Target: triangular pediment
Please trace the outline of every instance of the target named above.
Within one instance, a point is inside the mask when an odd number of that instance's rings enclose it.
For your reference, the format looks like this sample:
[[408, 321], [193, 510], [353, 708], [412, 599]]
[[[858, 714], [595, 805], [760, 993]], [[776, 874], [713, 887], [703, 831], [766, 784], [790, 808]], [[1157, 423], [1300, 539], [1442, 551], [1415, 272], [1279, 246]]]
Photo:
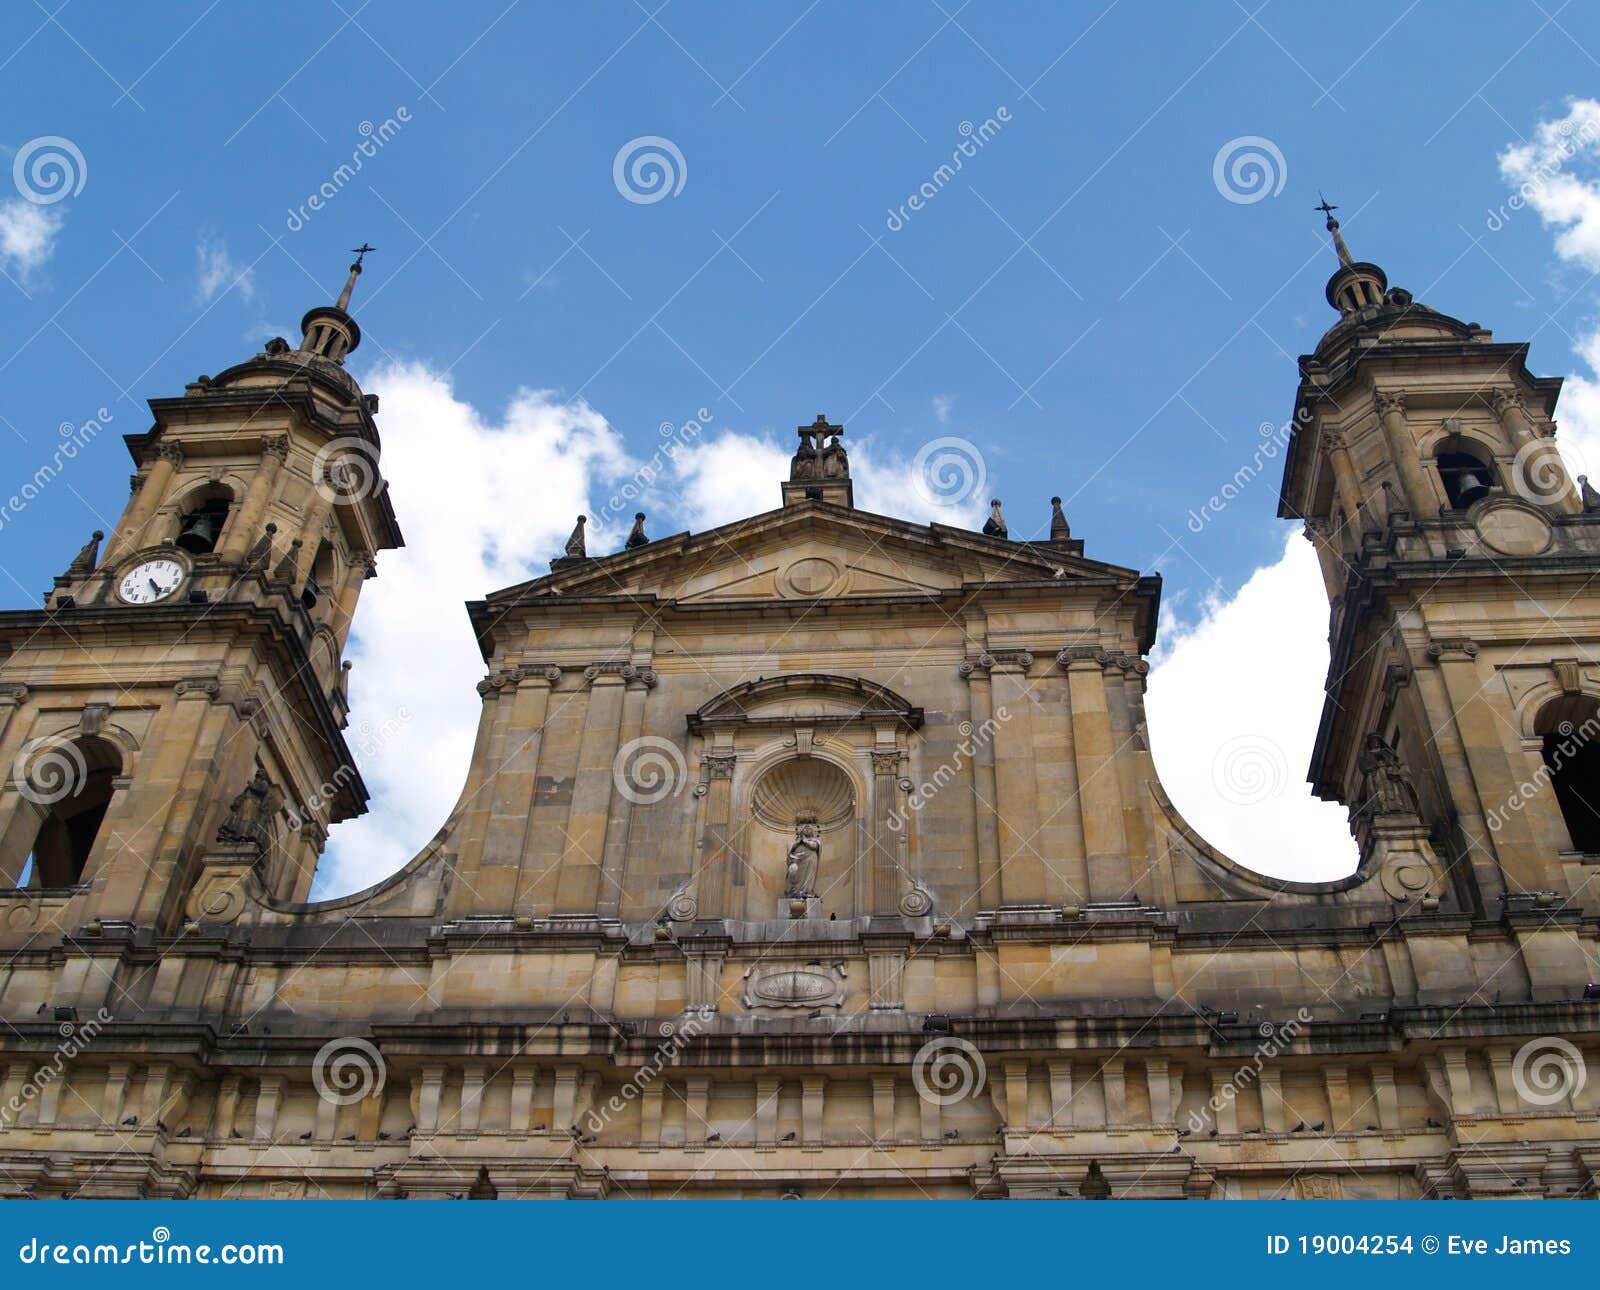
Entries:
[[921, 525], [820, 502], [802, 502], [699, 534], [680, 534], [610, 556], [559, 563], [551, 575], [495, 594], [489, 602], [545, 595], [644, 597], [688, 605], [878, 597], [932, 597], [976, 585], [1025, 584], [1136, 576], [1133, 571], [1083, 559], [1076, 543], [1015, 542], [937, 525]]

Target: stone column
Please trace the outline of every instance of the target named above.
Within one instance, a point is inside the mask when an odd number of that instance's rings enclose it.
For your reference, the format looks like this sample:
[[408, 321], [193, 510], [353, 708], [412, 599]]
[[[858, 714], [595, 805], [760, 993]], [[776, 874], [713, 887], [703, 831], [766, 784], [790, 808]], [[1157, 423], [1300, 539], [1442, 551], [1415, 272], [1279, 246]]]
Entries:
[[537, 1067], [518, 1067], [513, 1070], [509, 1118], [509, 1132], [514, 1135], [526, 1135], [530, 1130], [533, 1101], [537, 1085]]
[[625, 681], [619, 673], [592, 667], [585, 672], [590, 688], [571, 800], [557, 886], [556, 911], [564, 913], [598, 913], [598, 901], [619, 736]]
[[1400, 1129], [1402, 1124], [1398, 1096], [1393, 1067], [1385, 1064], [1371, 1066], [1370, 1075], [1374, 1097], [1378, 1110], [1378, 1119], [1381, 1130], [1391, 1131]]
[[995, 813], [999, 845], [1000, 898], [1002, 906], [1048, 904], [1052, 893], [1045, 858], [1040, 851], [1038, 784], [1035, 768], [1031, 714], [1032, 700], [1026, 675], [1034, 657], [1026, 650], [992, 651], [991, 679], [994, 707], [994, 735]]
[[295, 574], [294, 588], [298, 590], [313, 570], [323, 539], [323, 529], [335, 500], [335, 484], [326, 477], [320, 480], [314, 479], [312, 492], [308, 501], [299, 534], [302, 544]]
[[[125, 1061], [108, 1063], [105, 1082], [102, 1092], [100, 1114], [102, 1126], [113, 1129], [121, 1124], [129, 1081], [132, 1073], [132, 1064]], [[237, 1097], [237, 1077], [225, 1077], [224, 1082], [232, 1078], [235, 1102]], [[213, 1130], [215, 1136], [226, 1137], [225, 1129], [219, 1133]], [[3, 1115], [3, 1102], [0, 1102], [0, 1115]], [[219, 1090], [219, 1108], [222, 1095]], [[231, 1127], [231, 1114], [227, 1128]]]
[[[234, 1131], [242, 1085], [239, 1075], [229, 1074], [223, 1076], [219, 1082], [211, 1129], [211, 1136], [222, 1141], [227, 1141]], [[121, 1115], [121, 1100], [126, 1088], [126, 1078], [116, 1086], [116, 1108], [112, 1110], [113, 1086], [108, 1082], [106, 1106], [107, 1122], [113, 1125], [120, 1123]]]
[[1149, 1058], [1144, 1062], [1152, 1123], [1164, 1125], [1172, 1121], [1174, 1116], [1169, 1058]]
[[[598, 903], [601, 916], [616, 917], [619, 913], [625, 876], [633, 803], [625, 794], [615, 793], [611, 797], [609, 818], [604, 832], [604, 851]], [[621, 673], [625, 686], [619, 736], [619, 751], [639, 739], [642, 733], [647, 696], [657, 683], [656, 673], [651, 668], [628, 665]]]
[[1484, 808], [1500, 808], [1501, 827], [1489, 833], [1490, 845], [1511, 891], [1563, 890], [1565, 885], [1556, 856], [1541, 849], [1527, 813], [1504, 809], [1526, 777], [1520, 770], [1525, 758], [1510, 710], [1495, 711], [1489, 698], [1496, 680], [1493, 670], [1478, 663], [1479, 646], [1465, 639], [1441, 639], [1428, 645], [1428, 653], [1443, 678], [1449, 706], [1447, 720], [1452, 721], [1459, 735], [1470, 771], [1476, 801]]
[[[1001, 903], [998, 827], [993, 805], [996, 801], [994, 739], [975, 738], [971, 765], [975, 791], [972, 796], [977, 847], [978, 886], [975, 906], [981, 910], [993, 910]], [[994, 660], [986, 653], [961, 664], [961, 673], [969, 682], [970, 724], [974, 733], [992, 727], [992, 691], [989, 669]]]
[[826, 1082], [826, 1076], [816, 1075], [802, 1077], [802, 1121], [801, 1139], [804, 1145], [820, 1145], [823, 1141], [823, 1117]]
[[375, 558], [371, 555], [361, 551], [352, 555], [347, 566], [342, 584], [338, 590], [329, 623], [342, 649], [347, 638], [365, 581], [375, 575]]
[[1288, 1131], [1288, 1113], [1282, 1090], [1281, 1071], [1272, 1067], [1265, 1067], [1258, 1073], [1264, 1130], [1269, 1133], [1283, 1133]]
[[1073, 1062], [1069, 1059], [1051, 1059], [1046, 1063], [1048, 1072], [1051, 1104], [1051, 1119], [1048, 1127], [1056, 1131], [1066, 1131], [1075, 1126], [1074, 1110]]
[[1413, 517], [1419, 519], [1432, 519], [1438, 516], [1442, 499], [1422, 465], [1416, 444], [1406, 419], [1406, 400], [1401, 391], [1375, 390], [1374, 394], [1389, 454], [1400, 476], [1402, 494]]
[[440, 1112], [446, 1069], [441, 1063], [423, 1067], [418, 1098], [417, 1130], [420, 1134], [430, 1135], [439, 1131]]
[[475, 857], [464, 842], [462, 860], [467, 873], [460, 899], [481, 911], [514, 909], [519, 913], [530, 913], [525, 892], [520, 891], [528, 830], [533, 811], [544, 731], [550, 697], [562, 674], [554, 665], [527, 664], [501, 673], [492, 714], [493, 739], [487, 751], [488, 777], [477, 789], [477, 808], [487, 812], [482, 824], [482, 848]]
[[873, 1140], [881, 1145], [893, 1141], [894, 1133], [896, 1081], [892, 1074], [879, 1074], [872, 1077], [872, 1126]]
[[482, 1097], [486, 1083], [487, 1069], [482, 1065], [468, 1065], [463, 1071], [457, 1131], [464, 1134], [476, 1134], [479, 1130], [481, 1119]]
[[[166, 499], [174, 476], [184, 459], [182, 449], [175, 442], [159, 441], [151, 451], [153, 462], [138, 490], [112, 545], [117, 558], [144, 545], [144, 531], [155, 513]], [[103, 564], [113, 559], [113, 550], [108, 547]]]
[[1109, 655], [1096, 647], [1070, 647], [1057, 654], [1057, 662], [1067, 669], [1069, 698], [1091, 901], [1127, 900], [1135, 894], [1128, 857], [1117, 764], [1117, 747], [1109, 715], [1104, 668]]
[[640, 1096], [640, 1128], [639, 1139], [643, 1149], [657, 1149], [660, 1144], [663, 1110], [664, 1084], [652, 1083], [644, 1087]]
[[246, 489], [245, 495], [231, 519], [227, 533], [218, 550], [219, 556], [228, 563], [239, 563], [260, 535], [263, 515], [272, 498], [275, 484], [287, 456], [288, 440], [286, 434], [263, 438], [258, 466]]
[[691, 1075], [684, 1080], [684, 1129], [686, 1145], [704, 1145], [709, 1130], [708, 1105], [711, 1083], [709, 1076]]
[[776, 1144], [778, 1121], [779, 1097], [781, 1082], [778, 1077], [762, 1075], [755, 1078], [755, 1108], [756, 1140], [758, 1147], [771, 1147]]
[[283, 1075], [269, 1074], [260, 1078], [255, 1111], [253, 1138], [257, 1141], [273, 1141], [285, 1082]]
[[1514, 449], [1516, 465], [1512, 468], [1520, 474], [1520, 479], [1512, 481], [1512, 490], [1532, 502], [1546, 499], [1545, 504], [1563, 513], [1578, 513], [1582, 511], [1581, 499], [1553, 442], [1540, 439], [1518, 391], [1513, 387], [1502, 387], [1492, 391], [1492, 399], [1502, 427]]
[[[730, 875], [731, 853], [731, 788], [735, 759], [730, 750], [707, 753], [703, 759], [705, 779], [697, 792], [703, 789], [702, 816], [703, 820], [699, 865], [694, 884], [694, 898], [700, 918], [719, 918], [729, 915], [745, 917], [742, 898], [744, 890], [741, 874]], [[731, 894], [736, 891], [741, 899], [734, 903]]]
[[1105, 1125], [1109, 1128], [1123, 1125], [1127, 1123], [1125, 1070], [1123, 1058], [1113, 1058], [1106, 1062], [1101, 1071], [1101, 1076], [1105, 1108]]
[[1329, 1128], [1331, 1132], [1339, 1132], [1350, 1128], [1351, 1100], [1347, 1067], [1341, 1064], [1325, 1065], [1323, 1071], [1325, 1090], [1329, 1105]]
[[1351, 458], [1347, 438], [1341, 433], [1331, 429], [1324, 432], [1330, 462], [1345, 524], [1355, 531], [1351, 545], [1358, 547], [1360, 543], [1359, 526], [1362, 492], [1358, 474]]
[[897, 808], [900, 753], [895, 749], [875, 749], [871, 753], [873, 773], [872, 789], [871, 858], [871, 904], [868, 913], [881, 916], [892, 916], [898, 913], [899, 899], [905, 884], [899, 863], [899, 845], [901, 833], [890, 827], [891, 814]]

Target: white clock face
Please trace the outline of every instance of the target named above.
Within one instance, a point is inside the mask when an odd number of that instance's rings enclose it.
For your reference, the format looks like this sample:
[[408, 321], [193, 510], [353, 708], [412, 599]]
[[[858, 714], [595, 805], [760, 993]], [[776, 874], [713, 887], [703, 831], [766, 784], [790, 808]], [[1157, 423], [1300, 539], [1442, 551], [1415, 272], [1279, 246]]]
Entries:
[[177, 591], [185, 576], [185, 568], [179, 561], [166, 558], [157, 558], [141, 562], [124, 574], [117, 587], [122, 601], [133, 604], [151, 604], [164, 600]]

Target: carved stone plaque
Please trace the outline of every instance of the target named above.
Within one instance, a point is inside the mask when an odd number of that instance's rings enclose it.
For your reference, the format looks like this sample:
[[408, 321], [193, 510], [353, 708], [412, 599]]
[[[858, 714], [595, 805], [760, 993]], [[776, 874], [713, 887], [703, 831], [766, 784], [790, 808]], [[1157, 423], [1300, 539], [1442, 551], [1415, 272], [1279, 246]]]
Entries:
[[742, 1002], [745, 1007], [805, 1008], [842, 1007], [844, 1000], [845, 969], [841, 963], [827, 968], [814, 964], [804, 966], [752, 967], [744, 973]]

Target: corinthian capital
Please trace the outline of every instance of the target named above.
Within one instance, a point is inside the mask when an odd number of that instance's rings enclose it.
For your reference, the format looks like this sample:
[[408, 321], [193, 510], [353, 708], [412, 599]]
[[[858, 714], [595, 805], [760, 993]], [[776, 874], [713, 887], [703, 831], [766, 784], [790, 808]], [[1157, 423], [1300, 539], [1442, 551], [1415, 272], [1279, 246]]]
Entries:
[[1403, 392], [1396, 390], [1375, 390], [1375, 400], [1381, 415], [1397, 414], [1403, 416], [1406, 410], [1406, 397]]

